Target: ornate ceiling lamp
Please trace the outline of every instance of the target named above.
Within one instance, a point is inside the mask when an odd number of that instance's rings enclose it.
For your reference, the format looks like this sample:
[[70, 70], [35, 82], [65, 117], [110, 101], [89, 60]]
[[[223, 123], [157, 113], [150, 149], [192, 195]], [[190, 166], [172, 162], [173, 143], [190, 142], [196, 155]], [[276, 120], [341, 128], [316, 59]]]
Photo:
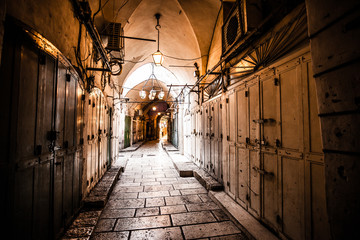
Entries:
[[[145, 99], [147, 94], [146, 89], [150, 89], [149, 94], [148, 96], [150, 100], [154, 100], [156, 96], [157, 91], [160, 91], [158, 95], [158, 99], [162, 100], [164, 98], [165, 94], [155, 75], [154, 74], [154, 64], [151, 64], [152, 68], [152, 72], [148, 79], [146, 81], [142, 89], [139, 93], [141, 99]], [[149, 81], [151, 82], [151, 86], [150, 83], [148, 86]]]

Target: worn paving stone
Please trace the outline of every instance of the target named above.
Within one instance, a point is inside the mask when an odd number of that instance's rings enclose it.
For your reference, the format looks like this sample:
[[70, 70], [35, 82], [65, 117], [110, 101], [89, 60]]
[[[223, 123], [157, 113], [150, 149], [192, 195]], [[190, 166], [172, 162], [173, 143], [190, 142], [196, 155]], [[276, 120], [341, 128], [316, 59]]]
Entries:
[[133, 231], [131, 235], [130, 240], [145, 240], [143, 239], [150, 240], [161, 240], [159, 239], [168, 240], [172, 239], [174, 240], [183, 239], [181, 232], [181, 229], [178, 227], [173, 227], [171, 228], [152, 229], [148, 230], [141, 230]]
[[77, 238], [86, 237], [90, 237], [91, 234], [94, 228], [95, 227], [82, 227], [80, 228], [71, 228], [67, 230], [64, 236], [66, 238]]
[[144, 207], [145, 203], [145, 199], [118, 199], [114, 200], [109, 200], [106, 207], [107, 207], [111, 209], [131, 208], [140, 208]]
[[192, 239], [208, 237], [213, 237], [225, 235], [238, 234], [242, 232], [230, 221], [225, 222], [209, 223], [193, 225], [185, 226], [182, 227], [184, 234], [186, 239]]
[[216, 204], [213, 202], [205, 202], [207, 203], [191, 204], [186, 204], [186, 209], [187, 207], [188, 211], [198, 211], [209, 210], [213, 210], [220, 209], [220, 207]]
[[139, 183], [148, 182], [154, 182], [157, 180], [154, 178], [137, 178], [133, 181], [136, 182], [141, 182]]
[[185, 213], [171, 214], [172, 221], [174, 226], [188, 225], [192, 224], [205, 223], [212, 222], [216, 222], [216, 220], [210, 211], [202, 211], [200, 212], [193, 212]]
[[139, 193], [138, 198], [146, 198], [163, 197], [170, 196], [169, 192], [167, 191], [155, 191], [153, 192], [143, 192]]
[[121, 218], [134, 217], [135, 213], [135, 209], [113, 209], [105, 208], [100, 217], [101, 218]]
[[88, 211], [84, 212], [80, 212], [78, 216], [78, 218], [96, 218], [100, 216], [101, 212], [102, 211]]
[[97, 224], [97, 220], [99, 219], [95, 218], [81, 218], [77, 217], [79, 218], [75, 219], [71, 225], [72, 228], [85, 227], [91, 226], [95, 226]]
[[119, 186], [115, 186], [113, 192], [132, 193], [130, 192], [143, 192], [143, 188], [145, 187], [141, 186], [133, 186], [125, 187]]
[[245, 234], [241, 233], [242, 234], [231, 235], [216, 237], [211, 237], [210, 240], [248, 240], [248, 238]]
[[179, 180], [175, 177], [169, 178], [161, 177], [163, 178], [158, 178], [155, 180], [163, 182], [166, 181], [175, 181]]
[[181, 196], [165, 197], [166, 205], [176, 205], [187, 204], [198, 203], [202, 203], [201, 199], [196, 195], [188, 195], [184, 196]]
[[220, 209], [216, 210], [212, 210], [212, 212], [217, 220], [219, 221], [223, 221], [230, 220], [229, 216], [222, 210]]
[[140, 186], [141, 184], [142, 183], [127, 182], [122, 182], [122, 181], [116, 186], [121, 187], [125, 187]]
[[141, 184], [141, 186], [152, 186], [161, 185], [161, 183], [159, 182], [143, 182], [138, 184]]
[[112, 194], [109, 199], [127, 199], [136, 198], [138, 197], [138, 193], [137, 192], [133, 193], [127, 193], [117, 192], [113, 194]]
[[198, 196], [200, 197], [203, 202], [212, 202], [212, 199], [207, 195], [209, 194], [199, 194]]
[[153, 207], [149, 208], [140, 208], [136, 210], [136, 215], [134, 216], [139, 217], [148, 216], [159, 215], [160, 212], [159, 207]]
[[141, 229], [154, 228], [167, 227], [171, 226], [171, 222], [169, 216], [167, 215], [163, 215], [165, 216], [154, 216], [146, 217], [128, 218], [118, 219], [118, 220], [115, 226], [114, 231], [134, 230]]
[[180, 196], [181, 194], [179, 190], [171, 190], [170, 192], [169, 190], [170, 196]]
[[127, 240], [129, 236], [129, 231], [126, 231], [122, 232], [113, 232], [95, 233], [93, 234], [90, 239], [93, 240], [107, 240], [111, 239], [122, 240]]
[[180, 189], [178, 190], [187, 189], [198, 188], [202, 188], [203, 186], [199, 183], [190, 183], [188, 184], [173, 184], [173, 186], [175, 190]]
[[207, 190], [203, 188], [196, 188], [192, 189], [184, 189], [180, 190], [181, 194], [184, 195], [200, 194], [206, 194], [207, 192]]
[[165, 205], [165, 202], [163, 197], [159, 197], [161, 198], [147, 198], [146, 201], [146, 207], [150, 207], [163, 206]]
[[180, 213], [187, 212], [187, 208], [186, 210], [185, 205], [174, 205], [172, 206], [166, 206], [160, 207], [160, 211], [162, 215], [169, 214]]
[[100, 219], [97, 224], [94, 231], [97, 232], [107, 232], [112, 231], [113, 228], [115, 224], [116, 220], [117, 219]]
[[145, 186], [144, 188], [144, 192], [162, 191], [167, 191], [174, 190], [173, 186], [171, 185], [160, 185], [158, 186]]

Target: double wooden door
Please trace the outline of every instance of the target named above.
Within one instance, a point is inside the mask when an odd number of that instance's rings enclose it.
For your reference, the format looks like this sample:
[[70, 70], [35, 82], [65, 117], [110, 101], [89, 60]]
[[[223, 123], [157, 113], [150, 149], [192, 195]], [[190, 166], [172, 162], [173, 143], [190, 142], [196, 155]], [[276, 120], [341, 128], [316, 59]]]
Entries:
[[80, 207], [82, 161], [80, 141], [82, 132], [81, 121], [83, 117], [82, 92], [79, 88], [77, 75], [60, 55], [51, 55], [39, 49], [26, 33], [13, 25], [6, 28], [1, 69], [1, 87], [4, 93], [2, 99], [6, 106], [5, 113], [1, 118], [1, 128], [7, 134], [3, 137], [7, 143], [1, 163], [2, 172], [5, 177], [1, 183], [5, 190], [5, 197], [1, 199], [9, 226], [14, 238], [19, 239], [47, 239], [56, 237], [64, 226], [68, 224], [76, 210]]

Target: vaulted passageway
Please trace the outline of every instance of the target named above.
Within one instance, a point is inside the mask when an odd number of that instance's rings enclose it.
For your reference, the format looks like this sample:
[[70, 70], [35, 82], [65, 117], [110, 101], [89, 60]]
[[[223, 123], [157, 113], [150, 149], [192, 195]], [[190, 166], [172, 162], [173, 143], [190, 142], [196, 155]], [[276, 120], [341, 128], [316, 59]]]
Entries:
[[[316, 0], [196, 0], [2, 0], [0, 4], [0, 101], [2, 105], [0, 120], [0, 211], [6, 222], [0, 226], [2, 232], [11, 233], [14, 239], [55, 239], [73, 237], [64, 233], [74, 231], [73, 224], [80, 226], [84, 237], [96, 236], [110, 238], [121, 235], [125, 238], [144, 237], [160, 239], [168, 235], [173, 238], [217, 238], [214, 234], [241, 237], [230, 220], [219, 217], [217, 210], [196, 208], [210, 204], [205, 191], [192, 177], [197, 178], [213, 198], [220, 197], [217, 202], [232, 215], [235, 225], [249, 229], [249, 236], [262, 239], [250, 230], [256, 225], [267, 228], [276, 239], [351, 239], [360, 234], [356, 219], [360, 214], [359, 193], [360, 177], [359, 72], [360, 6], [358, 0], [339, 1]], [[155, 141], [161, 140], [169, 147], [167, 156]], [[200, 230], [200, 226], [215, 226], [218, 232]], [[109, 199], [97, 227], [92, 227], [101, 211]], [[99, 209], [88, 215], [82, 212], [95, 205]], [[83, 215], [91, 217], [85, 221], [72, 221]], [[163, 209], [181, 209], [176, 214]], [[181, 177], [172, 167], [169, 155]], [[163, 57], [160, 62], [155, 61], [161, 52]], [[135, 149], [144, 143], [143, 147], [131, 153]], [[115, 182], [115, 191], [109, 195]]]

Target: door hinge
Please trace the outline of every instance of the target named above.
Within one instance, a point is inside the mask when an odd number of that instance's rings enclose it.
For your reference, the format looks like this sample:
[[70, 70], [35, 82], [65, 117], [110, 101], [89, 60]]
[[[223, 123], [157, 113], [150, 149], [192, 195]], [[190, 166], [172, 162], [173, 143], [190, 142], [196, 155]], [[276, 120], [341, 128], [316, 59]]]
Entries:
[[85, 101], [85, 94], [82, 94], [81, 99], [83, 101]]
[[211, 111], [214, 111], [214, 107], [210, 108], [213, 110]]
[[227, 181], [227, 186], [230, 187], [230, 183], [231, 182]]
[[222, 109], [222, 104], [220, 104], [220, 109]]
[[66, 81], [69, 82], [71, 81], [71, 75], [70, 74], [66, 74]]
[[226, 103], [229, 103], [229, 98], [226, 98]]
[[46, 63], [46, 55], [42, 53], [40, 53], [39, 56], [39, 64], [41, 65], [45, 65]]
[[274, 85], [277, 86], [279, 85], [279, 78], [274, 78]]
[[227, 141], [230, 141], [230, 137], [228, 135], [227, 137]]
[[80, 138], [80, 140], [79, 144], [82, 145], [84, 144], [84, 138]]
[[245, 91], [245, 97], [248, 97], [249, 93], [249, 91]]
[[276, 145], [276, 147], [280, 147], [281, 145], [281, 143], [279, 139], [276, 139], [275, 143]]
[[89, 99], [89, 105], [91, 105], [91, 99]]
[[246, 143], [249, 144], [250, 142], [250, 138], [247, 137], [246, 139]]
[[248, 194], [246, 194], [246, 200], [249, 201], [250, 199], [250, 195]]
[[37, 145], [35, 149], [35, 150], [34, 154], [37, 155], [41, 155], [42, 151], [42, 145]]
[[221, 132], [220, 136], [221, 140], [223, 138], [223, 134]]
[[50, 141], [54, 141], [56, 140], [59, 133], [60, 132], [54, 131], [48, 131], [47, 134], [47, 140]]

